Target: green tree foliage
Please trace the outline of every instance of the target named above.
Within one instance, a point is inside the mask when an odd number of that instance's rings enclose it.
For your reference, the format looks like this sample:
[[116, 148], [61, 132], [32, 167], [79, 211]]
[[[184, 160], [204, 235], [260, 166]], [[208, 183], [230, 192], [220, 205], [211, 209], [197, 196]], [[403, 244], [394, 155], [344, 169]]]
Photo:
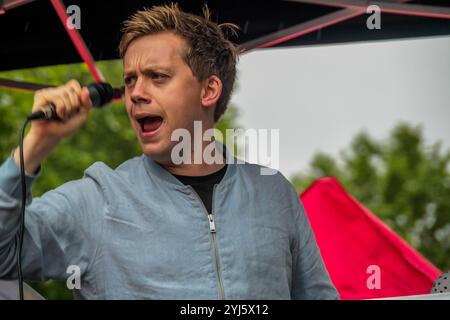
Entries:
[[426, 146], [421, 128], [402, 123], [395, 127], [387, 141], [377, 141], [365, 133], [358, 134], [353, 140], [350, 147], [342, 153], [338, 159], [324, 153], [319, 153], [314, 156], [310, 164], [310, 169], [307, 173], [295, 175], [292, 180], [298, 191], [302, 191], [315, 180], [321, 177], [332, 176], [338, 178], [348, 191], [363, 204], [376, 214], [402, 237], [438, 267], [442, 270], [450, 270], [450, 151], [443, 152], [440, 143]]
[[[128, 159], [140, 155], [141, 151], [134, 132], [130, 125], [123, 101], [109, 106], [105, 106], [103, 110], [93, 110], [87, 123], [79, 132], [62, 142], [42, 165], [42, 174], [33, 186], [33, 196], [38, 196], [68, 181], [81, 178], [85, 169], [97, 161], [102, 161], [113, 168]], [[6, 159], [18, 144], [19, 132], [26, 115], [30, 113], [33, 99], [32, 93], [0, 89], [0, 159]], [[84, 64], [68, 65], [36, 68], [28, 70], [20, 70], [0, 73], [0, 77], [13, 80], [57, 85], [61, 85], [71, 79], [78, 79], [83, 86], [93, 82], [88, 70]], [[72, 299], [72, 292], [67, 289], [64, 281], [50, 281], [43, 283], [32, 283], [34, 287], [48, 299]], [[120, 60], [100, 62], [97, 64], [108, 82], [115, 86], [122, 86], [122, 65]], [[223, 132], [228, 128], [233, 128], [237, 115], [236, 107], [231, 106], [216, 126]]]

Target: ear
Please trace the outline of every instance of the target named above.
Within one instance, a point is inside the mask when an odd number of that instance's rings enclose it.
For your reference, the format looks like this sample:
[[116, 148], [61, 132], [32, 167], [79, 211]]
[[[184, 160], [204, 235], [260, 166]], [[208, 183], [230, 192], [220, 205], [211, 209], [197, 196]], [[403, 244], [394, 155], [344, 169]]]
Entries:
[[206, 108], [208, 108], [212, 107], [216, 104], [220, 97], [222, 92], [222, 83], [220, 79], [220, 78], [215, 75], [213, 75], [208, 78], [204, 80], [203, 85], [202, 93], [201, 94], [201, 98], [202, 106]]

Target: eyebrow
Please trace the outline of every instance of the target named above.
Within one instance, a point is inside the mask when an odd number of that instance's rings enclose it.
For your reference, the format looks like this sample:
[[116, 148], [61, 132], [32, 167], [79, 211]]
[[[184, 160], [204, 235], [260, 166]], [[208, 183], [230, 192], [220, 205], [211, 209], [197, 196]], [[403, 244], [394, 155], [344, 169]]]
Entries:
[[[142, 73], [145, 74], [153, 72], [162, 72], [171, 73], [172, 71], [172, 69], [167, 67], [161, 66], [147, 66], [142, 69]], [[124, 70], [123, 75], [124, 76], [135, 76], [136, 74], [135, 70]]]

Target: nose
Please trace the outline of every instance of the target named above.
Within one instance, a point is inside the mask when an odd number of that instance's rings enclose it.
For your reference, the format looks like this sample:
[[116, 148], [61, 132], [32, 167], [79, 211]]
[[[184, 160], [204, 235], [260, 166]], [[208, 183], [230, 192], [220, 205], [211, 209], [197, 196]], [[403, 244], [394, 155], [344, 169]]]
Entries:
[[144, 81], [141, 79], [143, 78], [138, 78], [132, 90], [130, 97], [133, 103], [136, 104], [148, 104], [152, 101], [151, 100], [149, 96], [148, 91], [146, 88]]

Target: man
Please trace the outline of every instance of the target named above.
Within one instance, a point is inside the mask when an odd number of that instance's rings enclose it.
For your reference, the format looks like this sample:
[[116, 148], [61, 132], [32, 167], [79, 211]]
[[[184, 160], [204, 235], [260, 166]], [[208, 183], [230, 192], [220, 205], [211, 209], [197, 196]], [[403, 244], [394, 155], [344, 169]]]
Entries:
[[[123, 59], [126, 109], [143, 151], [142, 156], [128, 160], [114, 170], [101, 163], [96, 163], [87, 169], [82, 179], [69, 182], [33, 200], [29, 192], [22, 262], [25, 277], [36, 280], [67, 279], [67, 268], [79, 268], [81, 275], [81, 288], [75, 290], [76, 297], [87, 299], [315, 299], [334, 299], [338, 297], [325, 268], [308, 221], [295, 189], [281, 174], [261, 175], [259, 165], [213, 162], [192, 163], [188, 161], [176, 164], [171, 153], [177, 141], [172, 141], [171, 136], [178, 128], [194, 133], [194, 121], [200, 121], [204, 130], [210, 129], [224, 112], [230, 97], [236, 73], [237, 49], [224, 36], [221, 27], [210, 21], [208, 11], [201, 17], [183, 12], [175, 5], [155, 7], [138, 12], [126, 22], [119, 50]], [[89, 93], [76, 80], [63, 86], [39, 91], [35, 95], [33, 112], [49, 103], [55, 103], [61, 122], [34, 122], [24, 141], [24, 160], [28, 186], [40, 173], [40, 164], [62, 139], [75, 132], [86, 122], [90, 108]], [[0, 169], [0, 278], [14, 278], [16, 274], [17, 235], [20, 205], [19, 153], [17, 148]]]

